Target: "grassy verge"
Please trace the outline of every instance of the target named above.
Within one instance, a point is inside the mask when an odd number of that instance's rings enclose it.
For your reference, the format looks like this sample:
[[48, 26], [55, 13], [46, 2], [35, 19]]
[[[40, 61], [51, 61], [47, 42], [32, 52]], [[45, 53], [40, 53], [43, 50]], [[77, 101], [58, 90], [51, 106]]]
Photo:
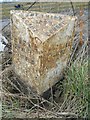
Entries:
[[[18, 117], [18, 116], [22, 118], [24, 117], [26, 118], [33, 117], [35, 116], [39, 118], [41, 115], [42, 119], [44, 117], [55, 117], [60, 116], [60, 117], [64, 116], [67, 117], [66, 115], [67, 113], [71, 113], [76, 116], [78, 117], [85, 118], [88, 116], [88, 102], [90, 97], [88, 95], [89, 91], [88, 78], [88, 59], [86, 54], [87, 50], [86, 52], [87, 45], [85, 41], [85, 43], [81, 49], [78, 53], [78, 55], [75, 55], [74, 60], [74, 62], [72, 62], [71, 66], [68, 67], [66, 72], [65, 73], [65, 87], [64, 85], [65, 93], [65, 98], [62, 102], [62, 104], [57, 102], [58, 101], [60, 102], [61, 100], [61, 88], [60, 83], [57, 87], [57, 89], [59, 86], [60, 90], [58, 89], [57, 90], [55, 96], [59, 100], [57, 100], [55, 101], [53, 93], [52, 92], [51, 101], [45, 99], [40, 96], [35, 95], [31, 98], [30, 96], [23, 93], [20, 88], [21, 88], [20, 84], [18, 83], [17, 78], [16, 76], [6, 76], [4, 73], [3, 84], [3, 99], [2, 104], [3, 110], [2, 108], [3, 116], [3, 117], [7, 118], [11, 118]], [[44, 5], [48, 7], [47, 8], [40, 4], [36, 4], [31, 10], [33, 10], [37, 8], [40, 10], [41, 8], [43, 12], [44, 10], [54, 12], [58, 10], [56, 9], [60, 10], [68, 7], [68, 4], [64, 5], [58, 9], [58, 5], [52, 5], [51, 6], [52, 9], [49, 8], [50, 4], [46, 4]], [[10, 4], [7, 4], [7, 8], [4, 3], [3, 8], [3, 17], [9, 17], [9, 11], [10, 9], [14, 9], [13, 5], [10, 6], [11, 2]], [[79, 2], [78, 4], [74, 4], [74, 6], [79, 7]], [[38, 5], [39, 6], [42, 7], [39, 9]], [[17, 81], [17, 84], [15, 84], [15, 81]], [[29, 3], [28, 6], [30, 5]], [[26, 5], [26, 7], [25, 10], [27, 7]], [[52, 89], [51, 92], [53, 91]], [[62, 114], [63, 111], [63, 116]], [[13, 92], [14, 90], [14, 94]], [[16, 94], [15, 92], [16, 90]]]

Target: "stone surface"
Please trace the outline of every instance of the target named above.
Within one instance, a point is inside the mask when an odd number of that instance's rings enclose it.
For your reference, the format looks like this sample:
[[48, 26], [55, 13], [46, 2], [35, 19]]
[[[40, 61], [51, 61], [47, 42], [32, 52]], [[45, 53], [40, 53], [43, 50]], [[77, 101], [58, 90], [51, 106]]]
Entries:
[[71, 47], [73, 38], [73, 34], [75, 19], [74, 17], [71, 17], [67, 15], [55, 14], [45, 13], [30, 11], [11, 11], [11, 22], [12, 46], [12, 57], [15, 73], [21, 77], [21, 78], [26, 84], [31, 86], [38, 94], [42, 94], [44, 92], [48, 89], [58, 81], [59, 81], [62, 76], [64, 70], [67, 64], [67, 61], [70, 55], [71, 51]]

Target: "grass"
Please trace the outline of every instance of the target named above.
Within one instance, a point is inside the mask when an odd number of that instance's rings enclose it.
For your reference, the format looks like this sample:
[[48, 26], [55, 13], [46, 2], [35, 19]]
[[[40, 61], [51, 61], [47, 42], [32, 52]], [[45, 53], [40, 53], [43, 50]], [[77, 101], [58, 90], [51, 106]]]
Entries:
[[[75, 98], [75, 104], [74, 106], [70, 106], [70, 110], [71, 108], [73, 112], [74, 109], [74, 112], [77, 111], [75, 112], [79, 115], [77, 116], [80, 116], [82, 119], [83, 117], [86, 118], [88, 114], [88, 100], [89, 102], [88, 93], [90, 92], [89, 89], [90, 86], [88, 86], [89, 81], [88, 80], [88, 56], [86, 55], [84, 56], [85, 51], [83, 51], [84, 49], [83, 47], [82, 52], [82, 54], [78, 54], [80, 55], [76, 58], [76, 61], [72, 62], [71, 66], [68, 69], [65, 74], [66, 79], [65, 80], [65, 95], [67, 96], [65, 96], [68, 100], [68, 97], [72, 96], [71, 97], [71, 103]], [[83, 46], [86, 47], [87, 47], [87, 45]], [[81, 59], [80, 57], [81, 55]], [[79, 56], [79, 60], [78, 58]], [[77, 109], [76, 111], [75, 109], [76, 109]]]
[[[51, 3], [47, 2], [49, 3], [36, 3], [30, 10], [40, 11], [45, 12], [59, 12], [65, 9], [71, 8], [71, 4], [68, 2], [67, 4], [66, 2], [64, 3], [62, 2], [57, 4], [57, 2], [53, 3], [55, 2], [49, 2]], [[9, 18], [10, 16], [10, 10], [14, 10], [16, 8], [13, 6], [20, 4], [24, 6], [22, 7], [26, 10], [32, 3], [22, 2], [13, 2], [11, 3], [4, 3], [2, 4], [2, 8], [0, 8], [0, 11], [3, 11], [1, 12], [3, 13], [0, 12], [0, 17], [2, 16], [2, 18]], [[84, 2], [82, 3], [76, 3], [78, 2], [74, 3], [73, 4], [75, 8], [81, 7], [79, 6], [86, 7], [84, 6], [88, 4]], [[21, 7], [20, 9], [22, 9]]]

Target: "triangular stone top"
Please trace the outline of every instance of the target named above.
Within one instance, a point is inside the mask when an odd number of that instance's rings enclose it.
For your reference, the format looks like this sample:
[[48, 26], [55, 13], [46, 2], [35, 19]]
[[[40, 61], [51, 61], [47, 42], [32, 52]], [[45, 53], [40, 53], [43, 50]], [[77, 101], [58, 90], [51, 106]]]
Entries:
[[69, 15], [65, 15], [52, 13], [47, 13], [32, 11], [26, 11], [18, 10], [20, 11], [16, 10], [12, 10], [11, 13], [13, 15], [17, 17], [21, 20], [22, 20], [22, 23], [26, 23], [25, 24], [30, 31], [31, 31], [32, 35], [32, 37], [36, 37], [42, 42], [44, 42], [52, 36], [56, 34], [59, 30], [64, 29], [64, 27], [68, 25], [71, 20], [75, 20], [74, 17], [70, 17]]

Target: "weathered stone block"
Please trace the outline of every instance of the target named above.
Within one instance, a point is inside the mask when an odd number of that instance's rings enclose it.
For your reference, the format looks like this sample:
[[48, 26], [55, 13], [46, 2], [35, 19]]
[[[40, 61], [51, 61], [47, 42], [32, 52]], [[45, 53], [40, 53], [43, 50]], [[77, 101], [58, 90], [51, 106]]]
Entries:
[[71, 51], [71, 47], [73, 38], [73, 34], [75, 19], [74, 17], [71, 17], [67, 15], [55, 14], [45, 13], [30, 11], [11, 11], [11, 15], [12, 41], [12, 56], [15, 73], [19, 75], [26, 84], [30, 85], [33, 89], [37, 91], [38, 94], [42, 94], [44, 92], [48, 89], [58, 81], [59, 81], [62, 76], [63, 71], [65, 68], [67, 64], [67, 61], [70, 55]]

